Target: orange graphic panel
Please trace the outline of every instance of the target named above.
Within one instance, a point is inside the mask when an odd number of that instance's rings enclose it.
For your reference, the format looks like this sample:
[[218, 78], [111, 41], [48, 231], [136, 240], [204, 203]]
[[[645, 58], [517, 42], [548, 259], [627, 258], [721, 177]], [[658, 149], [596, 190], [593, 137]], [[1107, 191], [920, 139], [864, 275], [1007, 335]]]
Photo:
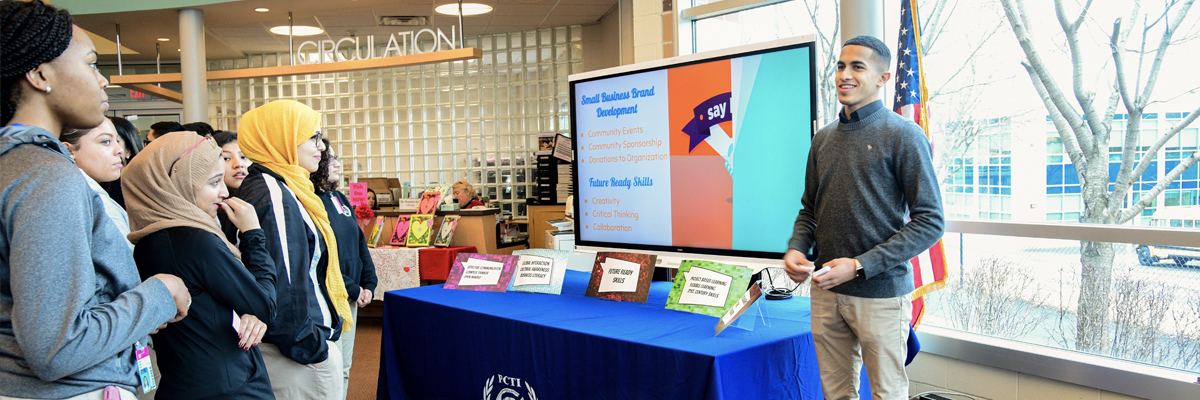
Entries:
[[724, 166], [724, 159], [720, 156], [713, 155], [709, 156], [671, 157], [672, 240], [675, 246], [710, 248], [732, 248], [732, 179]]
[[[718, 95], [731, 92], [731, 65], [729, 59], [676, 68], [668, 70], [670, 129], [670, 153], [672, 157], [692, 155], [719, 155], [706, 143], [700, 143], [689, 153], [689, 136], [684, 133], [684, 128], [695, 118], [704, 118], [704, 115], [698, 115], [694, 112], [695, 108], [711, 98]], [[731, 138], [734, 126], [730, 120], [719, 124]]]

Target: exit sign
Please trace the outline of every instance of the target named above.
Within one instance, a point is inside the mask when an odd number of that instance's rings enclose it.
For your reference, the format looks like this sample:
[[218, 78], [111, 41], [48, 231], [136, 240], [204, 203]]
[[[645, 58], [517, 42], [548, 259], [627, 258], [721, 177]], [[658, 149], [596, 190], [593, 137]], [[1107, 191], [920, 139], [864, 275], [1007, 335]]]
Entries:
[[142, 92], [134, 90], [130, 90], [130, 98], [138, 99], [145, 98], [146, 94]]

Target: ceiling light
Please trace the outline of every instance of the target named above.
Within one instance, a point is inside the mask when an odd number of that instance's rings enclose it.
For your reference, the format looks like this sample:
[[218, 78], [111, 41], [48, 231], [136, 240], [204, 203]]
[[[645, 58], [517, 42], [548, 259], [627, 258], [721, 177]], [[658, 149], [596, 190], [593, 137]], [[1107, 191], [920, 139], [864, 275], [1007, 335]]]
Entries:
[[169, 38], [158, 38], [157, 40], [161, 42], [166, 42], [170, 40]]
[[267, 12], [270, 10], [267, 8], [255, 8], [254, 11], [259, 12]]
[[[296, 36], [310, 36], [324, 33], [324, 30], [317, 27], [309, 26], [295, 25], [293, 33]], [[270, 28], [270, 32], [279, 35], [288, 35], [289, 31], [289, 26], [278, 26]]]
[[[479, 15], [491, 12], [494, 9], [488, 5], [476, 3], [462, 3], [461, 6], [463, 16]], [[440, 14], [456, 16], [459, 15], [459, 3], [452, 3], [439, 6], [435, 8], [435, 11]]]

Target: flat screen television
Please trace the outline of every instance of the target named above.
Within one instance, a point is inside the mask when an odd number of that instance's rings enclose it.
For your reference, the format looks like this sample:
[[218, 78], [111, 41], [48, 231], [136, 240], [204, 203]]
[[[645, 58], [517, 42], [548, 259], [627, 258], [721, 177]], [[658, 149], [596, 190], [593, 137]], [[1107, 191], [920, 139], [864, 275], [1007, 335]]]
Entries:
[[714, 256], [779, 260], [786, 250], [803, 191], [807, 157], [816, 125], [816, 48], [812, 35], [572, 75], [568, 80], [571, 98], [570, 121], [574, 140], [573, 185], [576, 244], [580, 250], [616, 249], [657, 253], [661, 256], [700, 254]]

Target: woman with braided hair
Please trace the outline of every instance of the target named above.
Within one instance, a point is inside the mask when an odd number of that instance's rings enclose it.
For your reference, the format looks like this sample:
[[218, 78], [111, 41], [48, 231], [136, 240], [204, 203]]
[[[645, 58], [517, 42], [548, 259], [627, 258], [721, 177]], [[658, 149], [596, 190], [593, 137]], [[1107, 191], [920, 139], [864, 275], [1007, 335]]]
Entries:
[[58, 137], [64, 128], [89, 129], [102, 124], [107, 106], [104, 79], [95, 67], [97, 53], [89, 37], [74, 24], [70, 14], [37, 1], [1, 0], [0, 5], [0, 206], [0, 308], [0, 399], [134, 399], [140, 386], [136, 352], [142, 355], [149, 333], [185, 317], [191, 300], [184, 283], [175, 275], [159, 274], [141, 282], [130, 250], [115, 224], [106, 216], [104, 204], [91, 190]]

